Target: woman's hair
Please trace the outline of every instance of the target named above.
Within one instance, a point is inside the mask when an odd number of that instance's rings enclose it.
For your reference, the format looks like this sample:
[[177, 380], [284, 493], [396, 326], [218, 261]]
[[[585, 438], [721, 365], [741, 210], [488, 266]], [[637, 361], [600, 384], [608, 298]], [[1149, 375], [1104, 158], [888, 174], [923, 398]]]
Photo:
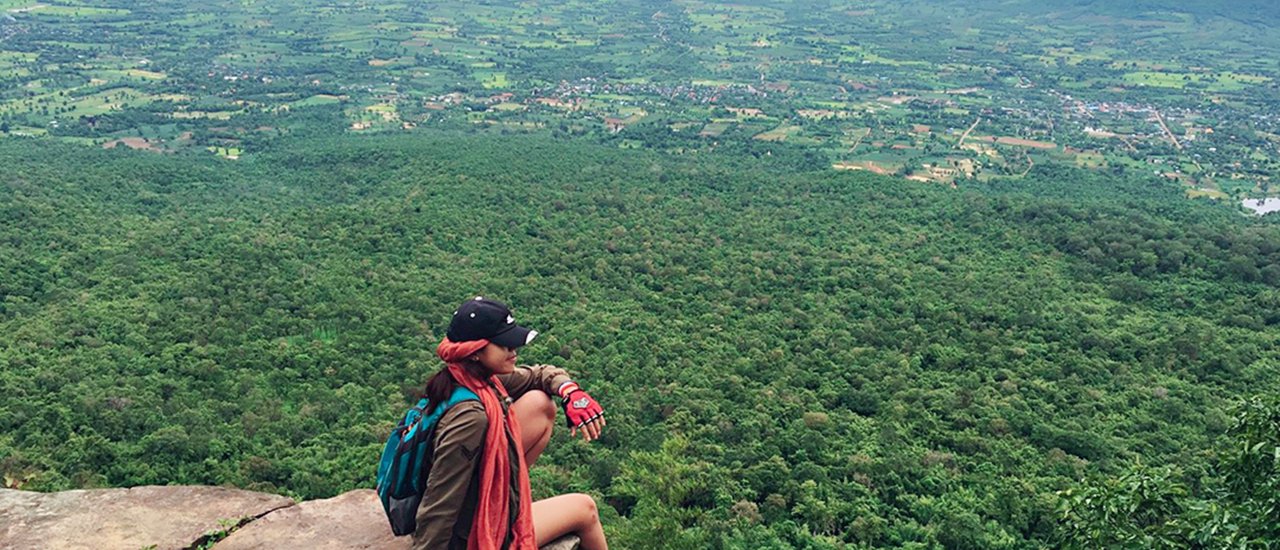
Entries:
[[[435, 404], [442, 403], [449, 399], [457, 383], [454, 377], [447, 368], [442, 368], [427, 381], [422, 395], [429, 400], [429, 407], [434, 407]], [[470, 361], [463, 362], [463, 368], [480, 379], [487, 378], [478, 372], [482, 367]]]
[[448, 368], [442, 368], [430, 378], [427, 382], [423, 392], [423, 397], [428, 399], [430, 406], [446, 401], [451, 395], [456, 385], [456, 380], [450, 372]]

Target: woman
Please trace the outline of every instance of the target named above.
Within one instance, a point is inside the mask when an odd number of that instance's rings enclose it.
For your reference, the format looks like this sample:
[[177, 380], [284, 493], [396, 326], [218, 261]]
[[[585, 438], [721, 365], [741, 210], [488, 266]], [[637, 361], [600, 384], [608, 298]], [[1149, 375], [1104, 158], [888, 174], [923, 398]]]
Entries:
[[538, 333], [516, 324], [510, 310], [500, 302], [477, 297], [459, 306], [436, 353], [448, 364], [428, 381], [425, 393], [431, 404], [446, 401], [458, 385], [468, 388], [480, 396], [480, 401], [465, 401], [451, 407], [438, 421], [434, 438], [434, 455], [424, 499], [418, 509], [414, 547], [420, 549], [492, 549], [533, 550], [571, 532], [581, 537], [583, 550], [604, 550], [608, 548], [593, 499], [588, 495], [571, 493], [531, 503], [528, 470], [544, 450], [552, 434], [556, 410], [549, 395], [561, 396], [573, 436], [580, 432], [586, 442], [598, 438], [605, 423], [602, 408], [570, 379], [564, 370], [550, 365], [516, 366], [516, 349], [530, 342]]

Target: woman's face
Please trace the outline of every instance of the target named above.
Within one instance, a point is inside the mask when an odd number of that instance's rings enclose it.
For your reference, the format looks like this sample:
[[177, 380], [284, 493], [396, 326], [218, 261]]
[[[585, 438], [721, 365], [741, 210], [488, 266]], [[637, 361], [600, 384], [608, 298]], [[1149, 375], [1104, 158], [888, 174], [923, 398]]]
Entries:
[[515, 348], [510, 348], [492, 343], [490, 343], [476, 353], [477, 361], [493, 374], [506, 374], [514, 372], [517, 354]]

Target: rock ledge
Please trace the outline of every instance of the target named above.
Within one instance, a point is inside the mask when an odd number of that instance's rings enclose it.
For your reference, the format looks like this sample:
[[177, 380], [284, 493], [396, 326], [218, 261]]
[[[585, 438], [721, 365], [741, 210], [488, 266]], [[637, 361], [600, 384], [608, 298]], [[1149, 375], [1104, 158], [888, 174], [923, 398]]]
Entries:
[[[140, 550], [188, 550], [225, 536], [211, 547], [217, 550], [276, 549], [280, 548], [408, 550], [411, 538], [392, 536], [374, 490], [355, 490], [332, 498], [299, 503], [282, 496], [221, 487], [193, 486], [147, 486], [131, 488], [71, 491], [47, 493], [0, 489], [0, 548], [91, 550]], [[580, 539], [571, 535], [544, 546], [542, 550], [578, 550]]]

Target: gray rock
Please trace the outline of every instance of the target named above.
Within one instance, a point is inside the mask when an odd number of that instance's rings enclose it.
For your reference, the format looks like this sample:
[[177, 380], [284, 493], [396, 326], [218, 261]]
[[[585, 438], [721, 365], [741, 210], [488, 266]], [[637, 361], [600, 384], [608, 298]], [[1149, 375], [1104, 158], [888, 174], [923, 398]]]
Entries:
[[294, 500], [282, 496], [218, 487], [192, 486], [146, 486], [132, 488], [70, 491], [47, 493], [0, 489], [0, 548], [24, 549], [95, 550], [184, 549], [205, 537], [206, 533], [222, 531], [246, 518], [257, 518], [275, 510], [294, 506]]
[[[275, 511], [244, 526], [213, 546], [214, 550], [272, 550], [284, 548], [305, 548], [309, 550], [345, 550], [366, 549], [405, 550], [411, 547], [411, 537], [393, 537], [375, 490], [356, 490], [328, 499], [303, 502], [295, 506]], [[541, 550], [577, 550], [581, 544], [577, 536], [569, 535], [544, 546]]]
[[332, 549], [332, 550], [373, 548], [391, 550], [409, 549], [412, 537], [394, 537], [374, 490], [351, 491], [329, 499], [309, 501], [271, 513], [237, 530], [228, 537], [214, 545], [214, 550], [234, 550], [300, 548], [315, 550]]
[[578, 536], [574, 535], [567, 535], [546, 545], [542, 546], [540, 550], [578, 550], [580, 547], [580, 540]]
[[[294, 548], [346, 550], [351, 549], [408, 550], [411, 537], [393, 537], [374, 490], [356, 490], [328, 499], [296, 503], [291, 499], [275, 495], [218, 487], [188, 486], [149, 486], [126, 489], [85, 490], [45, 493], [0, 489], [0, 549], [102, 550], [187, 549], [231, 530], [231, 534], [213, 545], [214, 550], [233, 550]], [[541, 548], [545, 550], [576, 550], [581, 546], [578, 537], [571, 534]]]

